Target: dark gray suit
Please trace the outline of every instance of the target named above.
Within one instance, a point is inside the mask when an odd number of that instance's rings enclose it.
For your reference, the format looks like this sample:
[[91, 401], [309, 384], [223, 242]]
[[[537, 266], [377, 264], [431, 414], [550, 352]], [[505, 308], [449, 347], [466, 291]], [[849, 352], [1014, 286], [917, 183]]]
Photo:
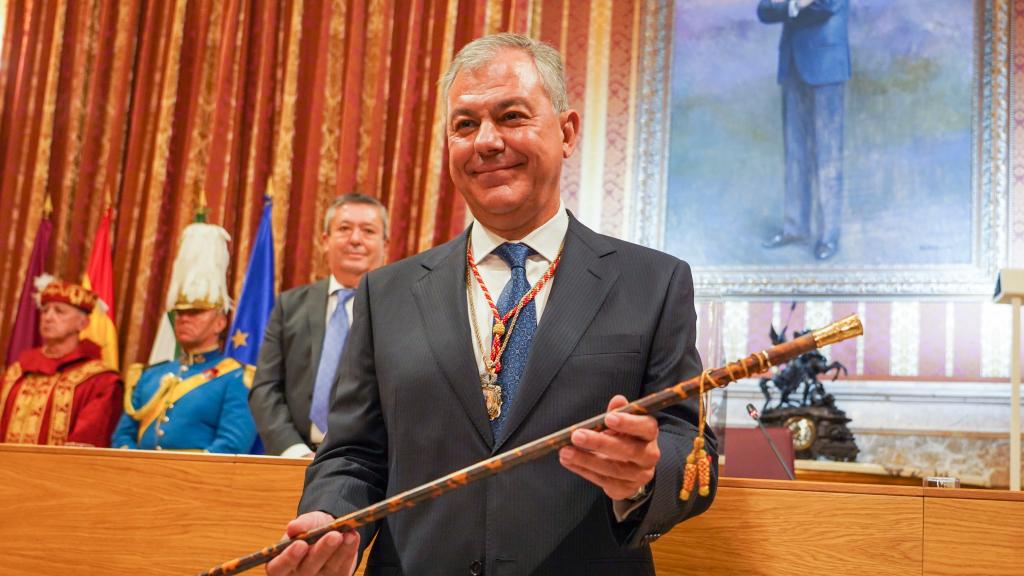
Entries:
[[[700, 373], [701, 365], [696, 349], [692, 280], [688, 265], [668, 255], [597, 234], [570, 217], [563, 255], [501, 438], [493, 439], [482, 396], [468, 321], [465, 281], [467, 233], [432, 250], [367, 274], [355, 298], [353, 326], [341, 364], [327, 438], [307, 472], [300, 512], [323, 510], [338, 517], [604, 411], [610, 398], [619, 392], [632, 400]], [[624, 523], [616, 523], [610, 501], [600, 489], [563, 468], [554, 454], [382, 520], [367, 566], [367, 574], [469, 574], [482, 568], [484, 574], [630, 575], [654, 573], [648, 543], [680, 521], [709, 507], [711, 497], [685, 505], [677, 499], [684, 463], [696, 431], [696, 405], [694, 401], [659, 414], [661, 454], [650, 499]], [[361, 533], [364, 546], [372, 531]]]
[[328, 279], [284, 291], [276, 303], [267, 326], [259, 355], [256, 374], [249, 396], [249, 404], [261, 438], [268, 454], [279, 454], [292, 445], [300, 443], [310, 444], [310, 405], [325, 332]]

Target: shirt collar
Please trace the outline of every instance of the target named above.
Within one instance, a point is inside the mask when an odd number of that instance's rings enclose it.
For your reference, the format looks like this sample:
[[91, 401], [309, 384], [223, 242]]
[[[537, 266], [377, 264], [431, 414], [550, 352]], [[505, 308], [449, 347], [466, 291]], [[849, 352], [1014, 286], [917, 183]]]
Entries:
[[333, 274], [329, 274], [328, 297], [333, 296], [336, 292], [344, 287], [334, 276]]
[[[342, 289], [346, 289], [347, 287], [340, 283], [333, 275], [334, 274], [329, 274], [328, 297], [335, 295], [337, 291]], [[352, 287], [351, 290], [355, 290], [355, 287]]]
[[[568, 228], [569, 220], [564, 204], [560, 199], [559, 207], [554, 216], [542, 225], [531, 232], [521, 240], [549, 262], [554, 261], [560, 250]], [[474, 262], [478, 264], [501, 244], [510, 241], [489, 230], [474, 218], [471, 234], [471, 241], [473, 249]]]

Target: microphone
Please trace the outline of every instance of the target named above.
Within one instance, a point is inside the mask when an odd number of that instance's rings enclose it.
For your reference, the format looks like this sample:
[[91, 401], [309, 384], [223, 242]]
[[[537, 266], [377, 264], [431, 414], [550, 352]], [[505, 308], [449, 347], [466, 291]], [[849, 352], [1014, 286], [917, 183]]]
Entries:
[[790, 480], [795, 480], [794, 474], [785, 463], [772, 439], [761, 422], [759, 414], [756, 408], [752, 404], [748, 403], [746, 406], [747, 411], [750, 416], [757, 424], [780, 465]]

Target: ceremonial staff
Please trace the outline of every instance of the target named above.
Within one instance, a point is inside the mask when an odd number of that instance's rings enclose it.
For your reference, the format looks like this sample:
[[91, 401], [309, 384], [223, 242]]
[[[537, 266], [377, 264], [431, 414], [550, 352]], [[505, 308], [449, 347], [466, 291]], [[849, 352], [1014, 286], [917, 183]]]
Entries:
[[[363, 509], [338, 518], [325, 526], [305, 532], [243, 557], [226, 562], [199, 575], [218, 576], [235, 574], [266, 563], [281, 553], [293, 542], [301, 540], [311, 545], [331, 531], [348, 532], [381, 519], [399, 510], [412, 507], [473, 482], [496, 475], [503, 471], [538, 458], [569, 444], [572, 433], [580, 428], [599, 432], [606, 429], [605, 420], [608, 413], [604, 413], [402, 493], [396, 495]], [[861, 322], [855, 314], [827, 326], [716, 369], [706, 371], [700, 375], [639, 399], [613, 411], [634, 414], [650, 414], [680, 402], [687, 398], [710, 389], [723, 387], [733, 381], [767, 371], [770, 367], [779, 365], [810, 351], [863, 334]]]

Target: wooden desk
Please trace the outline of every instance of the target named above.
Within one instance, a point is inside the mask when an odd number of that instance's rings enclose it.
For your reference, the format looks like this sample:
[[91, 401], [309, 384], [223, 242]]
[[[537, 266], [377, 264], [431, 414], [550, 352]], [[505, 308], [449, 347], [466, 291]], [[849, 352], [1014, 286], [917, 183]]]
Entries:
[[[0, 541], [3, 547], [2, 574], [90, 575], [191, 574], [276, 541], [295, 510], [307, 461], [261, 457], [0, 445]], [[1024, 559], [1024, 497], [1020, 493], [758, 480], [722, 479], [717, 500], [708, 514], [679, 526], [654, 544], [658, 574], [755, 574], [1000, 575], [1020, 574]]]

